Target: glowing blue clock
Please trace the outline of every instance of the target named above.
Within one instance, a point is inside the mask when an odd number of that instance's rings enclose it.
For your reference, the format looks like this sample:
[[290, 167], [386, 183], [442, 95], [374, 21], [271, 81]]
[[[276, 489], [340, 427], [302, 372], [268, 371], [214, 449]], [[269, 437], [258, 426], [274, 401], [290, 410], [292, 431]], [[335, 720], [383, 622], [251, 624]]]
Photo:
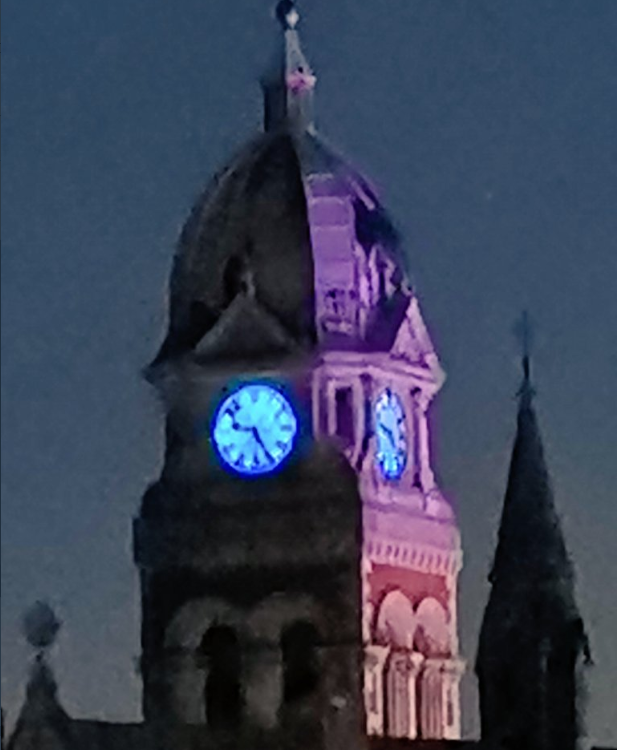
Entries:
[[375, 419], [377, 444], [376, 461], [384, 477], [389, 480], [396, 480], [401, 476], [405, 467], [407, 458], [407, 444], [405, 416], [402, 404], [398, 396], [387, 388], [377, 400], [375, 407]]
[[212, 439], [220, 458], [230, 468], [242, 474], [253, 475], [269, 473], [278, 467], [291, 452], [298, 430], [297, 418], [289, 401], [278, 389], [263, 383], [249, 383], [240, 387], [223, 400], [216, 412], [212, 426]]

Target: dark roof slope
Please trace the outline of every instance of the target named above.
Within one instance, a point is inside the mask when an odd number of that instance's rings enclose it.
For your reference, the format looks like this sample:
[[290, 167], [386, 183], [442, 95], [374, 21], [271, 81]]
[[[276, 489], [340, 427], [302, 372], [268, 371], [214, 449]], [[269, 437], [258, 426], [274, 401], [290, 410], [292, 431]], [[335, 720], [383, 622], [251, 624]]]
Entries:
[[189, 351], [216, 322], [238, 293], [245, 275], [250, 275], [257, 302], [275, 317], [300, 346], [310, 348], [316, 342], [314, 269], [305, 185], [310, 174], [328, 175], [330, 193], [349, 199], [355, 214], [355, 230], [358, 240], [367, 250], [374, 245], [400, 268], [399, 283], [405, 274], [398, 234], [368, 182], [311, 132], [293, 133], [283, 128], [275, 132], [266, 132], [253, 141], [215, 177], [196, 203], [182, 231], [174, 260], [169, 289], [169, 326], [167, 336], [155, 362]]
[[245, 266], [250, 267], [258, 301], [274, 314], [294, 337], [300, 340], [313, 337], [313, 272], [306, 207], [299, 163], [292, 137], [284, 132], [264, 134], [252, 143], [218, 175], [197, 202], [181, 234], [171, 275], [169, 301], [169, 332], [159, 357], [164, 358], [192, 348], [203, 336], [236, 296], [239, 272]]

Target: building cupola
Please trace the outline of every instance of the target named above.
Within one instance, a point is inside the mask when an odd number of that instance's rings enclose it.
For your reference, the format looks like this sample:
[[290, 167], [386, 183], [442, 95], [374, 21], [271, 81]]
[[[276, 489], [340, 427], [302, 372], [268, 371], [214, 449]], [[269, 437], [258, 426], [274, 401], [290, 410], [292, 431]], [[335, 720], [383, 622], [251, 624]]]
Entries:
[[169, 286], [169, 323], [167, 335], [149, 373], [160, 363], [190, 353], [224, 315], [242, 286], [242, 277], [251, 276], [256, 300], [303, 350], [336, 349], [389, 347], [411, 298], [399, 236], [370, 183], [317, 136], [312, 117], [315, 76], [302, 50], [298, 29], [300, 15], [291, 0], [281, 0], [275, 13], [281, 28], [278, 53], [273, 66], [260, 80], [264, 93], [264, 131], [247, 144], [212, 180], [195, 204], [179, 238]]

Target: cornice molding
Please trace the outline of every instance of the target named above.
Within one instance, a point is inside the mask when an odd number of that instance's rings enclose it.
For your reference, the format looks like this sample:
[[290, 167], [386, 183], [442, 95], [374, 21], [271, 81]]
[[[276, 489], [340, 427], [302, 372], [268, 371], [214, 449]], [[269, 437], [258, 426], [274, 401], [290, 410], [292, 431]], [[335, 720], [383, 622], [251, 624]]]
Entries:
[[462, 553], [460, 548], [448, 550], [435, 546], [411, 541], [407, 542], [379, 537], [365, 539], [364, 552], [371, 563], [383, 564], [435, 575], [442, 575], [449, 578], [457, 575], [462, 568]]

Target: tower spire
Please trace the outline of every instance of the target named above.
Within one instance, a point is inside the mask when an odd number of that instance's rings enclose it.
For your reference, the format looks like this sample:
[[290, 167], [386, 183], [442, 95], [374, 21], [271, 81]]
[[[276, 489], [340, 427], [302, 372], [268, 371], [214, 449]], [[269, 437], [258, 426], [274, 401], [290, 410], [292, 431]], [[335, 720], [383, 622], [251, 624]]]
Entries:
[[484, 739], [506, 747], [524, 747], [530, 750], [575, 750], [578, 729], [577, 698], [578, 680], [577, 663], [582, 654], [587, 660], [589, 653], [585, 630], [574, 596], [574, 575], [555, 505], [541, 437], [532, 400], [533, 392], [530, 377], [531, 329], [528, 316], [525, 312], [515, 328], [522, 342], [523, 381], [519, 393], [517, 427], [494, 559], [489, 578], [491, 589], [481, 628], [476, 667], [479, 680], [482, 735]]
[[280, 0], [276, 8], [276, 16], [284, 30], [295, 28], [300, 18], [299, 14], [294, 4], [293, 0]]
[[523, 380], [518, 392], [521, 408], [529, 407], [535, 392], [531, 383], [530, 362], [531, 364], [531, 351], [533, 339], [533, 332], [532, 325], [528, 311], [524, 310], [515, 327], [515, 333], [519, 339], [521, 345], [522, 357]]
[[285, 126], [297, 132], [313, 129], [312, 106], [313, 91], [316, 79], [305, 56], [302, 51], [297, 27], [301, 16], [292, 0], [280, 0], [276, 8], [275, 14], [283, 32], [283, 48], [279, 50], [274, 68], [261, 80], [264, 93], [264, 124], [266, 132]]

